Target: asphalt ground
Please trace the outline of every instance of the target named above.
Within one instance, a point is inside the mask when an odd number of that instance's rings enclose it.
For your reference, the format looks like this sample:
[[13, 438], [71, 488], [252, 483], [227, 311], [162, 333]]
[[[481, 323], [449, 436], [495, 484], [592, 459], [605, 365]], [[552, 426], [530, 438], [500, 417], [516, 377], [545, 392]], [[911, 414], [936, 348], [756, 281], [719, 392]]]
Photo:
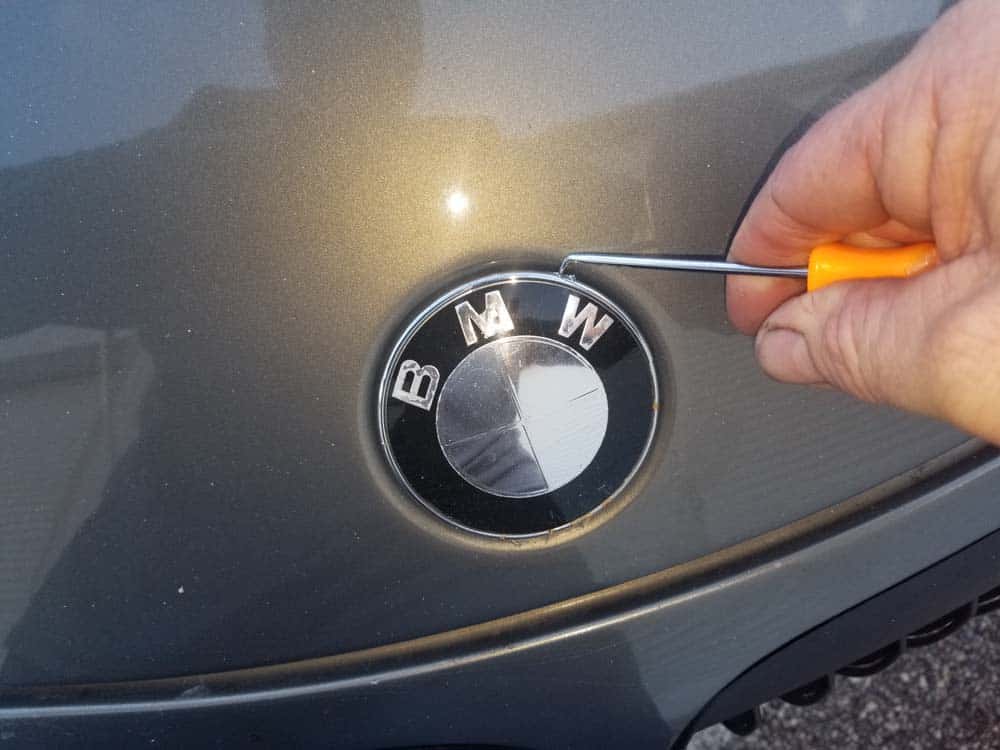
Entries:
[[741, 739], [719, 725], [696, 734], [689, 745], [689, 750], [805, 750], [834, 748], [844, 750], [879, 748], [886, 750], [1000, 750], [1000, 610], [971, 620], [963, 629], [930, 646], [904, 653], [894, 665], [871, 677], [856, 679], [837, 677], [833, 691], [824, 701], [809, 707], [794, 707], [775, 700], [762, 706], [762, 727], [753, 734]]

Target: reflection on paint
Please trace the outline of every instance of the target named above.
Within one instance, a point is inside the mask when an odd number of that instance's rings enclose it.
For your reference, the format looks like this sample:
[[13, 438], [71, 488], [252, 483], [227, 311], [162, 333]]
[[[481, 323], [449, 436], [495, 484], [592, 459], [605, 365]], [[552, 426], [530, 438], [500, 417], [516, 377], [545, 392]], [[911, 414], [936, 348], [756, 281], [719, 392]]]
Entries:
[[448, 193], [445, 203], [447, 212], [452, 218], [457, 220], [465, 218], [469, 212], [471, 205], [469, 196], [463, 191], [459, 189], [454, 189]]

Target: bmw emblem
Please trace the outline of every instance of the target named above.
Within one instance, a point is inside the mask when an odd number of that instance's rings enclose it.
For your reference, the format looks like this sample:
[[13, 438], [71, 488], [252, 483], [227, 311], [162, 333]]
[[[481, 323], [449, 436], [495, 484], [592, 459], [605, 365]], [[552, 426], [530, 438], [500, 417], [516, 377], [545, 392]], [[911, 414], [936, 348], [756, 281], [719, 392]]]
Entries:
[[656, 422], [659, 395], [650, 351], [633, 322], [607, 297], [569, 278], [555, 274], [521, 273], [485, 277], [460, 287], [431, 304], [406, 329], [391, 354], [381, 382], [379, 397], [379, 432], [389, 463], [413, 496], [441, 518], [466, 530], [496, 536], [530, 536], [561, 528], [589, 514], [616, 496], [636, 472], [648, 449]]

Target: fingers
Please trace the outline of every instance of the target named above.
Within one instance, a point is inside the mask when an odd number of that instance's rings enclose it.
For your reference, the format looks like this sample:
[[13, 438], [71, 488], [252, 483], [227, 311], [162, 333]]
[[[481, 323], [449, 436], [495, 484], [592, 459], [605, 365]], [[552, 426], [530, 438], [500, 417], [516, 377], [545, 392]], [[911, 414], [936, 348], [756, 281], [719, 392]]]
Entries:
[[755, 343], [756, 356], [765, 372], [775, 379], [790, 383], [829, 385], [871, 402], [897, 401], [920, 402], [909, 393], [925, 390], [917, 381], [925, 373], [913, 359], [919, 352], [921, 340], [928, 334], [919, 328], [924, 319], [919, 309], [923, 300], [903, 283], [894, 281], [842, 283], [787, 301], [761, 325]]
[[[880, 157], [883, 86], [877, 85], [856, 95], [831, 111], [812, 127], [801, 140], [786, 153], [752, 204], [733, 240], [730, 257], [741, 262], [763, 265], [806, 265], [812, 247], [856, 233], [881, 228], [900, 234], [883, 206], [872, 163]], [[753, 333], [777, 305], [803, 290], [803, 285], [780, 280], [729, 277], [726, 287], [726, 302], [732, 323], [744, 333]]]
[[[880, 145], [881, 85], [862, 92], [828, 113], [783, 158], [751, 206], [732, 243], [730, 257], [741, 262], [763, 265], [806, 265], [811, 247], [859, 232], [893, 226], [883, 205], [872, 165]], [[729, 277], [727, 284], [727, 304], [731, 320], [737, 328], [748, 333], [754, 332], [768, 314], [786, 299], [802, 291], [802, 285], [781, 280]]]
[[751, 206], [731, 245], [730, 258], [756, 265], [805, 265], [812, 247], [835, 240], [866, 247], [934, 240], [944, 264], [914, 279], [842, 283], [802, 296], [802, 284], [787, 280], [731, 277], [727, 280], [727, 305], [732, 323], [747, 334], [759, 330], [755, 350], [762, 366], [773, 378], [794, 383], [828, 385], [870, 401], [883, 402], [941, 418], [1000, 444], [1000, 326], [1000, 213], [997, 202], [1000, 167], [1000, 48], [996, 44], [1000, 18], [995, 0], [965, 0], [938, 22], [899, 65], [878, 81], [829, 112], [783, 158]]
[[[996, 43], [1000, 17], [996, 0], [965, 0], [933, 26], [906, 58], [880, 79], [826, 114], [783, 158], [751, 206], [732, 243], [730, 257], [746, 263], [766, 265], [804, 265], [810, 249], [818, 244], [846, 239], [852, 244], [905, 243], [935, 239], [942, 258], [949, 261], [972, 248], [986, 246], [1000, 239], [1000, 213], [995, 210], [1000, 159], [1000, 48]], [[787, 282], [730, 278], [727, 285], [727, 304], [732, 322], [742, 331], [752, 334], [771, 311], [802, 288]]]
[[914, 279], [843, 283], [789, 300], [763, 323], [756, 340], [756, 354], [764, 371], [783, 382], [830, 385], [868, 401], [882, 402], [945, 419], [989, 440], [1000, 443], [1000, 374], [1000, 335], [994, 323], [1000, 312], [1000, 263], [992, 252], [981, 252], [966, 256]]

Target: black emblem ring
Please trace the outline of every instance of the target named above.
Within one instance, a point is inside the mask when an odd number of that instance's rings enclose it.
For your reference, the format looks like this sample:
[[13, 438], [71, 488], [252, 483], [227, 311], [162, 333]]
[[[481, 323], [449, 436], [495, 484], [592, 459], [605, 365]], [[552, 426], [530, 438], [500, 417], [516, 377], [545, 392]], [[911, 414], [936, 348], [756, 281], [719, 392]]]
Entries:
[[479, 279], [435, 301], [407, 328], [391, 355], [381, 383], [379, 398], [379, 429], [388, 460], [410, 492], [437, 515], [467, 530], [498, 536], [529, 536], [560, 528], [594, 511], [620, 491], [638, 469], [651, 441], [659, 406], [656, 378], [649, 349], [626, 314], [598, 292], [560, 275], [521, 273]]

